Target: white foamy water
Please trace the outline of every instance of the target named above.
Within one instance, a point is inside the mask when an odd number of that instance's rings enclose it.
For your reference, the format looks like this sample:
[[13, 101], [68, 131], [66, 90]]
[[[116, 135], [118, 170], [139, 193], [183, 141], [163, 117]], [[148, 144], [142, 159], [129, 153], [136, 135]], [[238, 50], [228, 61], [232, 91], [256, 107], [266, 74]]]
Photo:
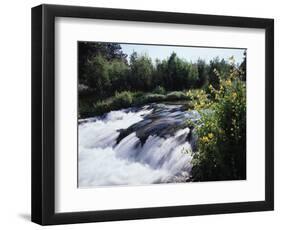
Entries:
[[155, 135], [150, 135], [142, 146], [135, 132], [133, 132], [124, 138], [116, 145], [116, 138], [120, 135], [118, 130], [127, 128], [143, 120], [146, 115], [153, 112], [145, 107], [141, 111], [135, 112], [127, 112], [124, 110], [109, 112], [104, 119], [99, 118], [89, 120], [79, 125], [79, 164], [78, 169], [79, 183], [79, 187], [85, 188], [96, 186], [121, 185], [135, 185], [170, 182], [179, 182], [187, 178], [191, 169], [190, 161], [192, 157], [185, 151], [191, 148], [189, 143], [185, 140], [189, 132], [188, 128], [179, 130], [173, 135], [167, 138], [159, 137]]

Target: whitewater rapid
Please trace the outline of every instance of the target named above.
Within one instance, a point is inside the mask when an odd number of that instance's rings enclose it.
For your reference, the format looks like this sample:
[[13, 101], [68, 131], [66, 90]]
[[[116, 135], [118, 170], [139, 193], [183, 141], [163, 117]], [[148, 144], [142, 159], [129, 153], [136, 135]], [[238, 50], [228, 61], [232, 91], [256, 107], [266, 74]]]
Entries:
[[[183, 112], [171, 110], [166, 106], [164, 110], [156, 113], [154, 108], [145, 106], [138, 110], [126, 110], [112, 111], [102, 117], [97, 117], [81, 120], [79, 122], [78, 186], [84, 188], [99, 186], [128, 185], [143, 185], [159, 183], [185, 182], [189, 177], [192, 165], [191, 164], [192, 155], [191, 146], [187, 138], [190, 131], [189, 127], [183, 127], [167, 134], [162, 132], [160, 136], [159, 132], [155, 135], [155, 127], [162, 127], [168, 117], [167, 122], [174, 121], [178, 116], [182, 116]], [[151, 132], [151, 135], [146, 135], [143, 141], [140, 140], [140, 135], [144, 132]], [[126, 135], [118, 140], [121, 130], [125, 131], [130, 130]]]

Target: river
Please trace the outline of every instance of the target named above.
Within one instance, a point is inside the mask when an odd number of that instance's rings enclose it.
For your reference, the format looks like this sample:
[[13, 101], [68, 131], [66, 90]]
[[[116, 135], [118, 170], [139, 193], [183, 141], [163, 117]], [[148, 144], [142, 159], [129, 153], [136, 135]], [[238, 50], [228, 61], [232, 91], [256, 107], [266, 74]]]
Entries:
[[85, 188], [97, 186], [130, 185], [142, 185], [162, 183], [175, 183], [188, 181], [191, 171], [192, 149], [194, 139], [190, 128], [187, 124], [186, 120], [198, 120], [199, 114], [195, 111], [187, 111], [183, 109], [181, 105], [151, 104], [138, 108], [132, 108], [115, 111], [110, 112], [101, 117], [95, 117], [79, 120], [78, 184], [79, 188]]

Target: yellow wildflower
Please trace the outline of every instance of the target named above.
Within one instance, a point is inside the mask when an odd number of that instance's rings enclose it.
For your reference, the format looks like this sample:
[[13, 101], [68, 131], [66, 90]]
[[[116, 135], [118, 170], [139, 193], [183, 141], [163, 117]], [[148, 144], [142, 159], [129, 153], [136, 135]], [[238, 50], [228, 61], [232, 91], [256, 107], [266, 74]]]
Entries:
[[209, 141], [209, 138], [207, 136], [203, 136], [202, 139], [203, 142], [205, 143]]
[[229, 78], [226, 82], [226, 85], [229, 86], [231, 85], [231, 80]]

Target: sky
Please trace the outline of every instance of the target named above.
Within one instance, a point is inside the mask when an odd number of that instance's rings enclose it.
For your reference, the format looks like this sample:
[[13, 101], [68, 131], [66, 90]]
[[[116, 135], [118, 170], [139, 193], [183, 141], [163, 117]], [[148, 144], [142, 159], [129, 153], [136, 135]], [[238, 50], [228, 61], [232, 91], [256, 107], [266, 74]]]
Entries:
[[176, 53], [178, 57], [182, 58], [188, 61], [196, 62], [199, 58], [204, 60], [208, 62], [216, 57], [223, 58], [227, 61], [232, 55], [237, 63], [241, 63], [243, 59], [243, 54], [245, 49], [217, 48], [196, 47], [172, 46], [149, 45], [129, 44], [121, 44], [123, 52], [127, 54], [129, 59], [131, 54], [135, 51], [139, 54], [146, 54], [151, 57], [154, 62], [156, 58], [161, 60], [165, 59], [170, 56], [172, 52]]

